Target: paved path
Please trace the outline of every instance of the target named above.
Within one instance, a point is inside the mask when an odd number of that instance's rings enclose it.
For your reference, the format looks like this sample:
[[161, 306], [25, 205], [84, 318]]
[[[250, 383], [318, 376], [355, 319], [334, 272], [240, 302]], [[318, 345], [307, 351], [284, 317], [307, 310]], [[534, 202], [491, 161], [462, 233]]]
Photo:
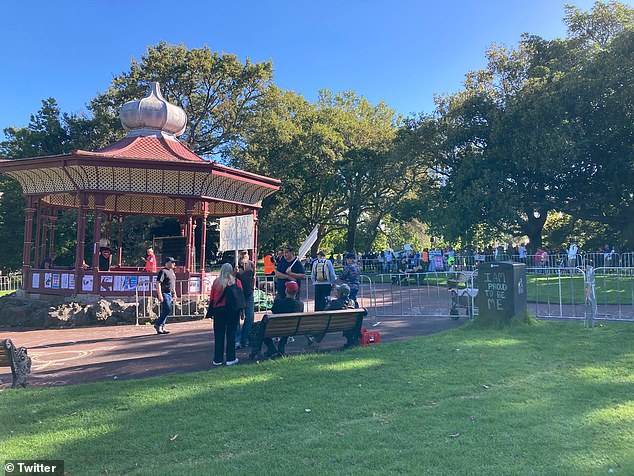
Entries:
[[[18, 346], [27, 348], [33, 362], [30, 386], [55, 386], [118, 379], [129, 379], [210, 369], [213, 349], [212, 322], [205, 320], [169, 324], [170, 335], [157, 336], [151, 326], [125, 326], [61, 329], [33, 330], [0, 329], [0, 339], [9, 338]], [[381, 332], [381, 343], [393, 342], [415, 336], [421, 336], [439, 332], [460, 326], [466, 322], [464, 317], [457, 321], [444, 317], [411, 317], [407, 318], [385, 318], [373, 329]], [[286, 350], [289, 355], [305, 352], [328, 351], [342, 348], [345, 340], [339, 332], [327, 335], [319, 345], [308, 346], [304, 337], [297, 337], [295, 342], [288, 344]], [[0, 367], [0, 388], [9, 387], [12, 381], [10, 368]], [[249, 350], [237, 350], [240, 366], [252, 363], [248, 358]], [[366, 319], [365, 327], [370, 328], [373, 321]]]

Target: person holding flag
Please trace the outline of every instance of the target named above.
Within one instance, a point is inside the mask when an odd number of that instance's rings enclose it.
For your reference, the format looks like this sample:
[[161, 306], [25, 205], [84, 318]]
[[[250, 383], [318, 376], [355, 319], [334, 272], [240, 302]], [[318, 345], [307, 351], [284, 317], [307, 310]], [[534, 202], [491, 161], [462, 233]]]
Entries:
[[277, 296], [285, 297], [286, 291], [286, 283], [290, 281], [296, 281], [298, 285], [297, 299], [299, 299], [302, 280], [306, 279], [305, 269], [298, 257], [294, 253], [294, 249], [290, 246], [285, 246], [283, 249], [283, 256], [276, 264], [276, 269], [275, 273], [276, 279], [276, 286]]

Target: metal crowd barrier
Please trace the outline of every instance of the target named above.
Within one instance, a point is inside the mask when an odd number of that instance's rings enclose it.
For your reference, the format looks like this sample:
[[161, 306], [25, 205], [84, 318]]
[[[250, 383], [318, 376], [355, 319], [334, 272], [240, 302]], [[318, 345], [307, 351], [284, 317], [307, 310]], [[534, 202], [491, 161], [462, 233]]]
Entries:
[[[172, 311], [169, 318], [186, 319], [199, 319], [205, 316], [208, 305], [211, 280], [206, 280], [206, 282], [181, 280], [175, 282], [177, 297], [173, 302]], [[148, 322], [158, 317], [160, 311], [159, 302], [156, 296], [156, 291], [145, 288], [139, 289], [138, 287], [135, 292], [136, 314], [136, 324]]]
[[[542, 319], [577, 319], [592, 323], [597, 320], [634, 321], [634, 267], [622, 267], [572, 268], [558, 266], [554, 267], [527, 267], [527, 306], [530, 314]], [[360, 306], [368, 309], [368, 318], [376, 326], [381, 318], [396, 317], [425, 318], [430, 317], [455, 317], [456, 294], [452, 294], [452, 284], [460, 279], [466, 289], [477, 289], [475, 273], [464, 271], [451, 272], [366, 274], [361, 276], [361, 284], [357, 299]], [[181, 318], [203, 318], [207, 308], [210, 282], [202, 283], [199, 289], [185, 281], [179, 281], [172, 317]], [[158, 314], [158, 301], [149, 290], [137, 290], [135, 297], [137, 306], [137, 323], [156, 318]], [[257, 275], [256, 280], [260, 301], [256, 302], [256, 312], [268, 310], [275, 297], [275, 284], [273, 276]], [[314, 288], [308, 276], [302, 283], [301, 296], [306, 311], [314, 310]], [[467, 293], [463, 298], [471, 300], [466, 310], [460, 305], [460, 317], [472, 318], [477, 312], [474, 294]]]
[[22, 275], [9, 275], [7, 276], [0, 276], [0, 291], [15, 291], [21, 288], [22, 280]]

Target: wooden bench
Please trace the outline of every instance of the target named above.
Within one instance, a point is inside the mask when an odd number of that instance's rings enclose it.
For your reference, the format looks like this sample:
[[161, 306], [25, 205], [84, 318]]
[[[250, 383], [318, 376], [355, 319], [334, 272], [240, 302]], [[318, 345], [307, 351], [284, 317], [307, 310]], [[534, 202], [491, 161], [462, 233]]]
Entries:
[[27, 349], [23, 347], [19, 348], [16, 348], [10, 339], [0, 340], [0, 366], [5, 367], [10, 367], [12, 372], [13, 380], [12, 388], [15, 388], [19, 386], [26, 387], [27, 385], [27, 380], [31, 370], [31, 359], [27, 354]]
[[276, 338], [296, 336], [321, 336], [333, 332], [355, 332], [360, 334], [363, 319], [367, 314], [367, 309], [362, 308], [358, 309], [350, 309], [326, 311], [278, 314], [266, 314], [254, 328], [251, 344], [252, 351], [250, 357], [253, 358], [262, 356], [261, 351], [265, 338]]

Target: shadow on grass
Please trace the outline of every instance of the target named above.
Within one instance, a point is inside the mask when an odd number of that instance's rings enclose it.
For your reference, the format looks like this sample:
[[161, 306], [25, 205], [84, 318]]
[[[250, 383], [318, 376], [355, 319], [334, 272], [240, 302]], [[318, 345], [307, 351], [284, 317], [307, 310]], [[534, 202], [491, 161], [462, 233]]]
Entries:
[[624, 377], [632, 367], [633, 328], [623, 325], [589, 331], [569, 323], [547, 323], [531, 328], [515, 328], [502, 331], [463, 329], [391, 345], [357, 349], [345, 353], [311, 354], [250, 366], [132, 381], [114, 382], [0, 394], [0, 413], [5, 429], [0, 438], [8, 458], [64, 458], [68, 474], [127, 473], [139, 474], [249, 472], [309, 474], [342, 473], [488, 474], [587, 474], [632, 468], [634, 434], [631, 426], [633, 381]]

